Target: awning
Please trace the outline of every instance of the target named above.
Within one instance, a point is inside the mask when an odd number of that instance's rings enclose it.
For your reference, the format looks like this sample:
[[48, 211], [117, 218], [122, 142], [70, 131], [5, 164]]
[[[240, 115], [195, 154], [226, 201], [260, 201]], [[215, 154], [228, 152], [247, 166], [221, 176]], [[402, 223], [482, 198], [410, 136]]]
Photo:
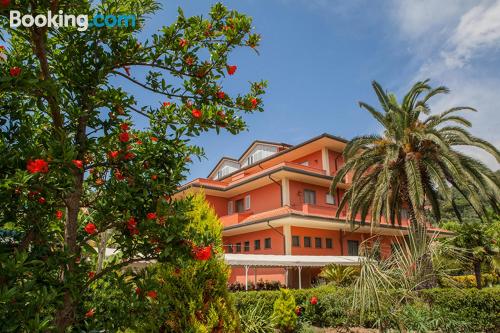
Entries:
[[261, 266], [284, 267], [323, 267], [329, 264], [347, 265], [351, 266], [360, 264], [362, 257], [356, 256], [318, 256], [296, 255], [268, 255], [246, 254], [224, 254], [224, 258], [226, 263], [231, 266]]

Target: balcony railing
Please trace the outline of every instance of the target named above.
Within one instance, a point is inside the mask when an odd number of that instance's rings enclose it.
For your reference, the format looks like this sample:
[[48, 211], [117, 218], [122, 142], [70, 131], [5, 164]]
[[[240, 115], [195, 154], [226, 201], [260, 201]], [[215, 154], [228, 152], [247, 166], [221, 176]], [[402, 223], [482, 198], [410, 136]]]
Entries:
[[246, 219], [254, 213], [252, 212], [243, 212], [241, 213], [235, 213], [228, 215], [227, 215], [220, 217], [220, 220], [224, 227], [233, 225], [241, 223], [242, 221]]

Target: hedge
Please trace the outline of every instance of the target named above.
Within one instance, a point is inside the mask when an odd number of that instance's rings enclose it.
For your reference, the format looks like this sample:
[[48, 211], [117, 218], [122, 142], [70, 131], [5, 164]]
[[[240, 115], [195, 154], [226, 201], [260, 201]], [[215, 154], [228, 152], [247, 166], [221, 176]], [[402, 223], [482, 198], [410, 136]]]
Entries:
[[[397, 314], [399, 322], [391, 324], [395, 329], [398, 324], [418, 330], [418, 325], [423, 322], [430, 326], [439, 328], [446, 332], [500, 332], [500, 286], [478, 290], [474, 288], [464, 289], [439, 288], [426, 290], [419, 293], [420, 301], [409, 303]], [[331, 286], [323, 286], [315, 288], [292, 291], [298, 305], [307, 305], [312, 296], [316, 296], [319, 300], [313, 311], [306, 311], [307, 318], [303, 318], [316, 326], [327, 327], [342, 326], [346, 327], [357, 326], [372, 327], [376, 326], [376, 318], [374, 314], [370, 315], [360, 324], [358, 315], [351, 310], [353, 288], [342, 288]], [[267, 318], [271, 316], [274, 302], [279, 296], [279, 291], [251, 291], [233, 293], [238, 311], [243, 311], [258, 306], [262, 316]]]

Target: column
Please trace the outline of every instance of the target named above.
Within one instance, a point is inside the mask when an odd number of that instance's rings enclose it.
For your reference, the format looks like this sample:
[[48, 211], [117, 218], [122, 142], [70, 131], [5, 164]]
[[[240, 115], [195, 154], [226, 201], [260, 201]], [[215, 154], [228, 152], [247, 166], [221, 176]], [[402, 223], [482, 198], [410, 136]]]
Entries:
[[288, 178], [284, 178], [283, 180], [282, 178], [282, 184], [281, 188], [282, 192], [282, 205], [285, 206], [290, 206], [290, 195], [289, 184], [289, 180]]
[[301, 282], [302, 278], [301, 276], [302, 266], [298, 266], [298, 268], [299, 282], [298, 280], [299, 289], [302, 289], [302, 285]]
[[292, 239], [291, 232], [291, 226], [289, 225], [284, 225], [283, 228], [283, 233], [285, 238], [285, 242], [284, 247], [285, 245], [285, 254], [287, 255], [291, 255], [292, 250], [291, 237]]
[[248, 290], [248, 274], [249, 266], [247, 265], [245, 265], [245, 290]]
[[325, 147], [323, 148], [322, 149], [322, 162], [323, 168], [328, 176], [329, 175], [331, 174], [331, 171], [329, 163], [329, 152], [327, 148]]

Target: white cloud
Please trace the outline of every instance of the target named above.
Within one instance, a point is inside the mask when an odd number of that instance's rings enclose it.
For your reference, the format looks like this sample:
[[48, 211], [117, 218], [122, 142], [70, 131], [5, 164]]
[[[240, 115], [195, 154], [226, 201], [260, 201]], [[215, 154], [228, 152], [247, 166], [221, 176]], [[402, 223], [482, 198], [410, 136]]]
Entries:
[[[394, 8], [392, 16], [402, 41], [408, 44], [410, 59], [419, 63], [415, 72], [409, 81], [413, 82], [431, 77], [433, 85], [443, 84], [451, 88], [451, 93], [437, 100], [431, 106], [437, 113], [453, 106], [472, 106], [480, 111], [465, 115], [473, 124], [471, 131], [474, 135], [487, 140], [499, 148], [500, 146], [500, 70], [490, 64], [498, 57], [500, 42], [500, 0], [467, 1], [453, 0], [420, 0], [404, 1], [394, 0]], [[500, 165], [488, 154], [482, 150], [466, 148], [466, 152], [481, 160], [493, 169], [498, 169]], [[484, 61], [473, 61], [479, 59]]]

